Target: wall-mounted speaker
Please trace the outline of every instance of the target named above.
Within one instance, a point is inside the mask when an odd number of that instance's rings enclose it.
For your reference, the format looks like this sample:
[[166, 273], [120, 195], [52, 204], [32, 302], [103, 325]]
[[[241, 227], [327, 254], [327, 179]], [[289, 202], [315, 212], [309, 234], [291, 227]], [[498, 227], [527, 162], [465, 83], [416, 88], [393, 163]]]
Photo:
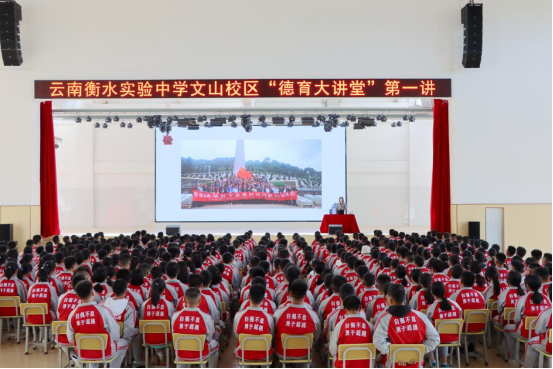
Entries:
[[465, 68], [480, 68], [482, 55], [483, 35], [483, 8], [482, 4], [467, 4], [462, 10], [461, 19], [464, 31], [463, 36], [463, 56], [462, 63]]
[[468, 235], [470, 239], [480, 239], [480, 222], [476, 221], [470, 221], [472, 222], [468, 222]]
[[13, 240], [13, 224], [0, 224], [0, 241], [4, 241], [8, 242]]
[[22, 19], [22, 10], [20, 5], [16, 2], [12, 0], [0, 0], [0, 48], [3, 61], [5, 66], [20, 66], [23, 62], [20, 37], [20, 28], [19, 23]]

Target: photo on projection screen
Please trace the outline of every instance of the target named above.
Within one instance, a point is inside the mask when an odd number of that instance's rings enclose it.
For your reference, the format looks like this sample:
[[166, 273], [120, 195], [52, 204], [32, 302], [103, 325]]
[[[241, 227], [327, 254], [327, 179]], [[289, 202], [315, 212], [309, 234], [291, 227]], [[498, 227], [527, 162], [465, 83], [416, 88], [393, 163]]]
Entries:
[[241, 128], [221, 127], [203, 128], [199, 130], [173, 129], [170, 133], [172, 140], [170, 146], [164, 143], [164, 134], [156, 130], [156, 222], [303, 221], [321, 221], [324, 214], [328, 213], [341, 196], [346, 197], [346, 161], [345, 156], [346, 130], [337, 128], [329, 132], [311, 127], [256, 127], [248, 134]]

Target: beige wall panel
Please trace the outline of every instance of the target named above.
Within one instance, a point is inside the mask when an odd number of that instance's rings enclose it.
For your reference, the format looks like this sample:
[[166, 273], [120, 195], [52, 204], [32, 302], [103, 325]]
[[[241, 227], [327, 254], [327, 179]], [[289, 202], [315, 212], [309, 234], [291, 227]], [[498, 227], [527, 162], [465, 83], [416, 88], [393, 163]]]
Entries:
[[19, 247], [24, 247], [26, 242], [31, 236], [31, 213], [30, 206], [2, 206], [0, 209], [0, 221], [4, 224], [13, 224], [13, 236], [16, 241], [18, 241]]

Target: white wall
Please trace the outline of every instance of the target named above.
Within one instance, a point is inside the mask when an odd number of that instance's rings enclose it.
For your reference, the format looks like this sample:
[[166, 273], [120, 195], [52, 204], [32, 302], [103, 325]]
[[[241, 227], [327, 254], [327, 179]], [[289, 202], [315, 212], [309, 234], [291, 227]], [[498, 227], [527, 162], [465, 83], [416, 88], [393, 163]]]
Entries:
[[[92, 123], [75, 124], [72, 117], [55, 121], [55, 135], [63, 140], [56, 152], [57, 159], [60, 224], [62, 230], [114, 229], [163, 229], [164, 224], [155, 224], [154, 131], [141, 124], [135, 124], [133, 129], [121, 128], [113, 122], [108, 129], [94, 129]], [[429, 212], [432, 153], [432, 121], [420, 119], [413, 123], [404, 122], [403, 128], [391, 128], [389, 123], [382, 123], [377, 127], [358, 132], [348, 127], [347, 154], [348, 201], [351, 211], [355, 213], [360, 226], [429, 226]], [[230, 225], [222, 223], [210, 225], [215, 229], [225, 230]], [[276, 228], [256, 224], [257, 229], [264, 230]]]
[[[400, 77], [440, 77], [452, 79], [454, 101], [452, 105], [452, 202], [459, 204], [488, 203], [551, 203], [551, 1], [486, 0], [484, 6], [484, 52], [481, 70], [463, 69], [461, 65], [462, 37], [460, 9], [466, 1], [429, 0], [422, 2], [407, 0], [368, 1], [364, 0], [337, 1], [329, 0], [282, 1], [270, 3], [247, 0], [229, 2], [193, 1], [99, 0], [95, 1], [57, 0], [40, 1], [19, 0], [23, 7], [22, 40], [25, 63], [22, 67], [0, 67], [0, 205], [39, 205], [38, 128], [37, 102], [32, 99], [34, 79], [185, 78], [263, 78]], [[364, 179], [353, 174], [350, 192], [359, 192]], [[86, 192], [82, 201], [93, 201]], [[86, 145], [79, 150], [92, 150]]]

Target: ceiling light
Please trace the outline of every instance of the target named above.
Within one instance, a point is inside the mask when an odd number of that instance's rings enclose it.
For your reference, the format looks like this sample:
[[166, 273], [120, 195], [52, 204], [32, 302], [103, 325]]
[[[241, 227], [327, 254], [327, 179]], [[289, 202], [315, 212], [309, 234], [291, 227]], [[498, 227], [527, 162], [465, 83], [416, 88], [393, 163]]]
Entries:
[[177, 122], [177, 126], [182, 128], [183, 127], [187, 127], [187, 126], [196, 124], [195, 118], [185, 118], [181, 119], [178, 119]]
[[383, 122], [387, 122], [387, 117], [384, 115], [382, 115], [380, 121]]
[[105, 129], [109, 128], [108, 127], [108, 124], [106, 123], [105, 123], [101, 126]]
[[408, 115], [404, 115], [403, 117], [403, 121], [407, 121], [409, 119]]
[[81, 123], [81, 119], [78, 115], [75, 119], [76, 124], [77, 123]]
[[345, 121], [344, 121], [340, 124], [340, 128], [341, 127], [345, 128], [349, 126], [349, 121], [347, 120]]
[[172, 121], [172, 117], [170, 116], [169, 115], [166, 119], [167, 123], [171, 123]]
[[356, 123], [353, 125], [353, 129], [356, 130], [361, 129], [365, 129], [365, 125], [361, 123]]
[[113, 122], [118, 122], [119, 121], [119, 117], [117, 116], [118, 115], [114, 116], [113, 120], [115, 121]]
[[306, 116], [307, 117], [302, 117], [301, 120], [302, 126], [313, 126], [315, 122], [315, 118]]
[[237, 128], [237, 123], [234, 121], [231, 122], [231, 127], [233, 128]]
[[394, 122], [392, 122], [391, 125], [391, 127], [396, 127], [396, 123]]
[[222, 125], [226, 123], [226, 118], [219, 117], [215, 118], [210, 119], [210, 126], [215, 127], [219, 127], [224, 126]]
[[178, 120], [178, 116], [176, 115], [174, 115], [172, 119], [174, 120], [172, 121], [177, 121]]
[[396, 124], [397, 127], [402, 127], [402, 122], [400, 121], [399, 120]]
[[251, 115], [247, 114], [241, 116], [241, 124], [243, 128], [244, 128], [247, 133], [251, 132], [253, 128], [253, 125], [251, 121]]
[[324, 122], [324, 131], [327, 132], [331, 132], [333, 127], [332, 128], [332, 124], [329, 122]]
[[207, 117], [204, 115], [200, 115], [197, 120], [199, 123], [207, 121]]
[[127, 125], [123, 122], [121, 122], [120, 125], [121, 128], [125, 128], [126, 126]]
[[91, 116], [87, 116], [86, 118], [86, 122], [91, 122], [92, 121]]
[[285, 117], [281, 117], [277, 116], [276, 117], [272, 117], [272, 121], [273, 125], [284, 124], [285, 119], [283, 118]]
[[127, 125], [127, 128], [131, 129], [132, 127], [133, 129], [133, 124], [129, 122]]
[[382, 117], [383, 116], [379, 114], [379, 115], [376, 116], [376, 120], [379, 121], [381, 121]]
[[105, 118], [105, 122], [107, 123], [111, 123], [112, 120], [110, 116], [108, 116]]
[[377, 125], [375, 119], [368, 117], [359, 117], [358, 119], [358, 123], [356, 124], [361, 124], [365, 127], [376, 127]]
[[294, 115], [290, 115], [289, 118], [289, 122], [294, 123], [295, 121], [295, 117]]
[[142, 121], [142, 117], [138, 116], [136, 119], [136, 123], [142, 123], [143, 119]]
[[95, 123], [95, 128], [100, 128], [100, 123], [98, 122]]
[[260, 123], [262, 128], [265, 128], [269, 125], [266, 122], [266, 117], [264, 115], [260, 115], [258, 119]]
[[151, 129], [153, 129], [155, 127], [155, 123], [153, 117], [145, 117], [146, 123], [147, 121], [147, 126]]
[[352, 114], [350, 114], [347, 116], [347, 120], [351, 122], [355, 122], [356, 121], [356, 117]]
[[188, 130], [199, 130], [200, 128], [200, 126], [196, 124], [190, 124], [192, 125], [188, 125]]
[[333, 127], [337, 127], [339, 123], [338, 119], [340, 116], [336, 114], [329, 114], [329, 122]]
[[411, 115], [409, 117], [409, 122], [414, 122], [415, 120], [415, 116]]
[[289, 121], [287, 125], [287, 127], [291, 128], [294, 127], [294, 123], [290, 121]]

